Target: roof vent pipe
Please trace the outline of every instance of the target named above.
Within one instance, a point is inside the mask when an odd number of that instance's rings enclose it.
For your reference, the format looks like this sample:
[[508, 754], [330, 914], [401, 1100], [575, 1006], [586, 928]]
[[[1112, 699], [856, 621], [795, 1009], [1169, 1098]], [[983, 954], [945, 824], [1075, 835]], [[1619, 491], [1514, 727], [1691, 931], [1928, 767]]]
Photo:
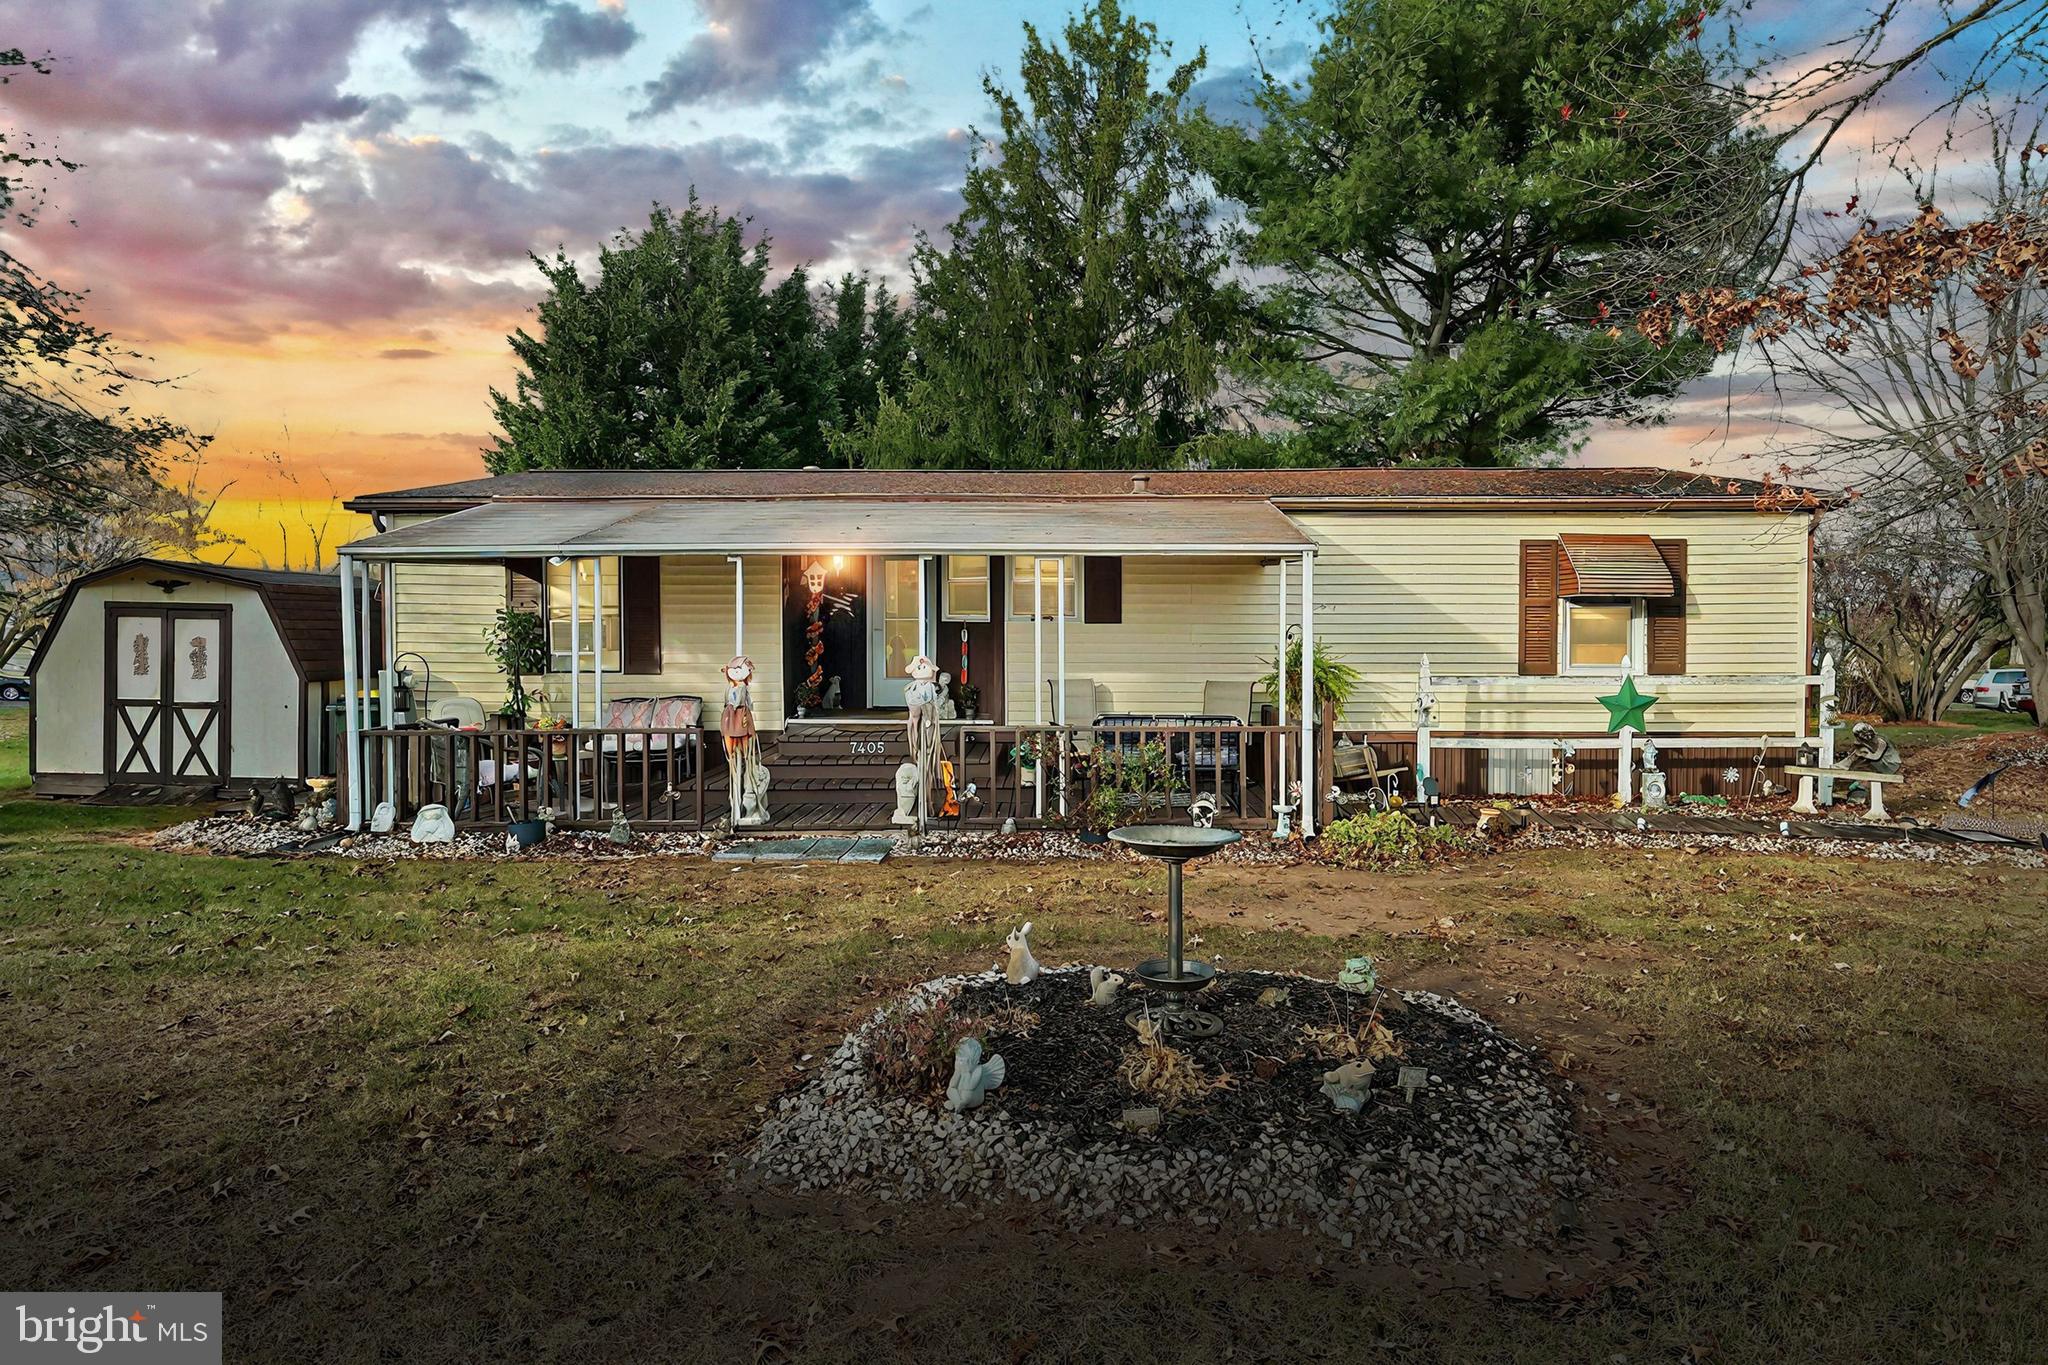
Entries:
[[1143, 493], [1148, 492], [1149, 474], [1143, 473], [1136, 473], [1131, 476], [1130, 485], [1130, 493]]

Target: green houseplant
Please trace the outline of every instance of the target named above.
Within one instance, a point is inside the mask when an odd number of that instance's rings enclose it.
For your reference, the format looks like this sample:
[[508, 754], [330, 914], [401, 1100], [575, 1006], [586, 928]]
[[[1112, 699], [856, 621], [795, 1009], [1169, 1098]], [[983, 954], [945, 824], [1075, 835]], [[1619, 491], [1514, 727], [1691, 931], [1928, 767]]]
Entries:
[[[1312, 675], [1318, 711], [1328, 710], [1341, 713], [1362, 680], [1358, 669], [1344, 662], [1318, 642], [1314, 650]], [[1290, 705], [1298, 707], [1302, 696], [1302, 645], [1298, 638], [1290, 641], [1285, 658], [1285, 672]], [[1269, 671], [1254, 684], [1269, 695], [1278, 697], [1280, 670], [1269, 666]]]
[[510, 719], [515, 728], [525, 729], [528, 698], [522, 682], [525, 675], [545, 673], [549, 662], [544, 622], [537, 613], [504, 606], [498, 611], [494, 620], [483, 631], [487, 655], [508, 680], [508, 692], [499, 714]]

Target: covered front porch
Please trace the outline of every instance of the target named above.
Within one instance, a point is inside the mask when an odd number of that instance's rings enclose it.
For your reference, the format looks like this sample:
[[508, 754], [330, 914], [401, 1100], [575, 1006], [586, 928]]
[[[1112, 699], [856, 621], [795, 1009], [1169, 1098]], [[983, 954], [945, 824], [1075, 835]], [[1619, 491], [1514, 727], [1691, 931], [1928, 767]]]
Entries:
[[[1267, 501], [1239, 498], [1161, 500], [1134, 497], [1042, 500], [696, 499], [497, 502], [390, 529], [343, 550], [349, 696], [365, 696], [371, 629], [383, 630], [385, 657], [413, 671], [411, 690], [376, 675], [375, 699], [348, 710], [344, 793], [352, 829], [386, 801], [400, 820], [425, 803], [445, 804], [460, 826], [498, 826], [548, 811], [557, 823], [604, 824], [616, 808], [634, 823], [710, 829], [728, 815], [726, 765], [717, 729], [724, 661], [741, 654], [756, 661], [753, 700], [771, 782], [768, 829], [895, 828], [897, 769], [908, 756], [902, 690], [909, 658], [925, 653], [950, 675], [929, 826], [990, 827], [1077, 819], [1108, 804], [1162, 819], [1205, 798], [1223, 823], [1270, 826], [1313, 755], [1313, 716], [1253, 686], [1294, 631], [1312, 640], [1313, 543]], [[506, 682], [489, 663], [481, 635], [502, 605], [543, 615], [550, 664], [523, 726], [490, 713]], [[368, 606], [378, 592], [392, 605], [374, 628]]]

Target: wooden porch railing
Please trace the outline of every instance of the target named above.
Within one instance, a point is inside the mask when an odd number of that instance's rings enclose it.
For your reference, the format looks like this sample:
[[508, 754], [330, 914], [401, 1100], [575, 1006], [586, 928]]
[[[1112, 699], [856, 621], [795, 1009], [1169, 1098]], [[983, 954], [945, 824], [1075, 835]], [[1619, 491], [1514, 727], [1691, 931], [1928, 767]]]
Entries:
[[[669, 729], [467, 730], [414, 726], [363, 731], [365, 809], [391, 798], [402, 825], [429, 802], [445, 805], [460, 828], [495, 828], [551, 810], [557, 826], [602, 828], [616, 806], [637, 826], [698, 830], [722, 820], [727, 810], [724, 760], [714, 731]], [[1115, 792], [1116, 823], [1185, 819], [1192, 800], [1205, 795], [1215, 803], [1217, 824], [1267, 828], [1274, 822], [1283, 759], [1290, 785], [1299, 773], [1300, 735], [1292, 726], [1162, 723], [1124, 726], [948, 726], [942, 746], [963, 803], [957, 818], [929, 811], [931, 827], [994, 828], [1009, 818], [1026, 827], [1083, 824], [1096, 793]], [[778, 805], [773, 780], [778, 764], [770, 751], [770, 809]], [[825, 777], [830, 769], [811, 766], [806, 776]]]
[[[546, 808], [560, 826], [604, 826], [616, 806], [633, 822], [697, 830], [705, 825], [705, 732], [700, 729], [590, 728], [571, 730], [457, 730], [436, 726], [373, 728], [364, 732], [366, 806], [393, 798], [400, 821], [409, 821], [423, 804], [445, 804], [459, 827], [499, 827], [514, 821], [537, 819]], [[725, 810], [723, 799], [715, 802], [714, 819]]]
[[1217, 824], [1238, 827], [1270, 827], [1283, 797], [1277, 790], [1283, 753], [1290, 785], [1299, 774], [1300, 734], [1293, 726], [1163, 723], [1125, 726], [959, 726], [947, 736], [946, 755], [954, 765], [956, 792], [964, 798], [971, 783], [975, 800], [964, 801], [960, 824], [988, 828], [1013, 817], [1020, 825], [1080, 823], [1092, 797], [1104, 789], [1116, 793], [1121, 823], [1184, 819], [1192, 800], [1206, 795], [1215, 803]]

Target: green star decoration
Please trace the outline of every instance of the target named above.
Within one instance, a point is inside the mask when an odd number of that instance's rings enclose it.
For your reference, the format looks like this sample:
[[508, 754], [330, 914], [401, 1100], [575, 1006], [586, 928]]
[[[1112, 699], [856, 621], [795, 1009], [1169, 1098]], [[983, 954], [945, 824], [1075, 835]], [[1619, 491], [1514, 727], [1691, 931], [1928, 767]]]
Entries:
[[1640, 694], [1632, 677], [1626, 677], [1615, 694], [1596, 699], [1608, 710], [1610, 716], [1608, 732], [1613, 733], [1625, 727], [1640, 731], [1646, 729], [1646, 712], [1658, 699], [1655, 695]]

